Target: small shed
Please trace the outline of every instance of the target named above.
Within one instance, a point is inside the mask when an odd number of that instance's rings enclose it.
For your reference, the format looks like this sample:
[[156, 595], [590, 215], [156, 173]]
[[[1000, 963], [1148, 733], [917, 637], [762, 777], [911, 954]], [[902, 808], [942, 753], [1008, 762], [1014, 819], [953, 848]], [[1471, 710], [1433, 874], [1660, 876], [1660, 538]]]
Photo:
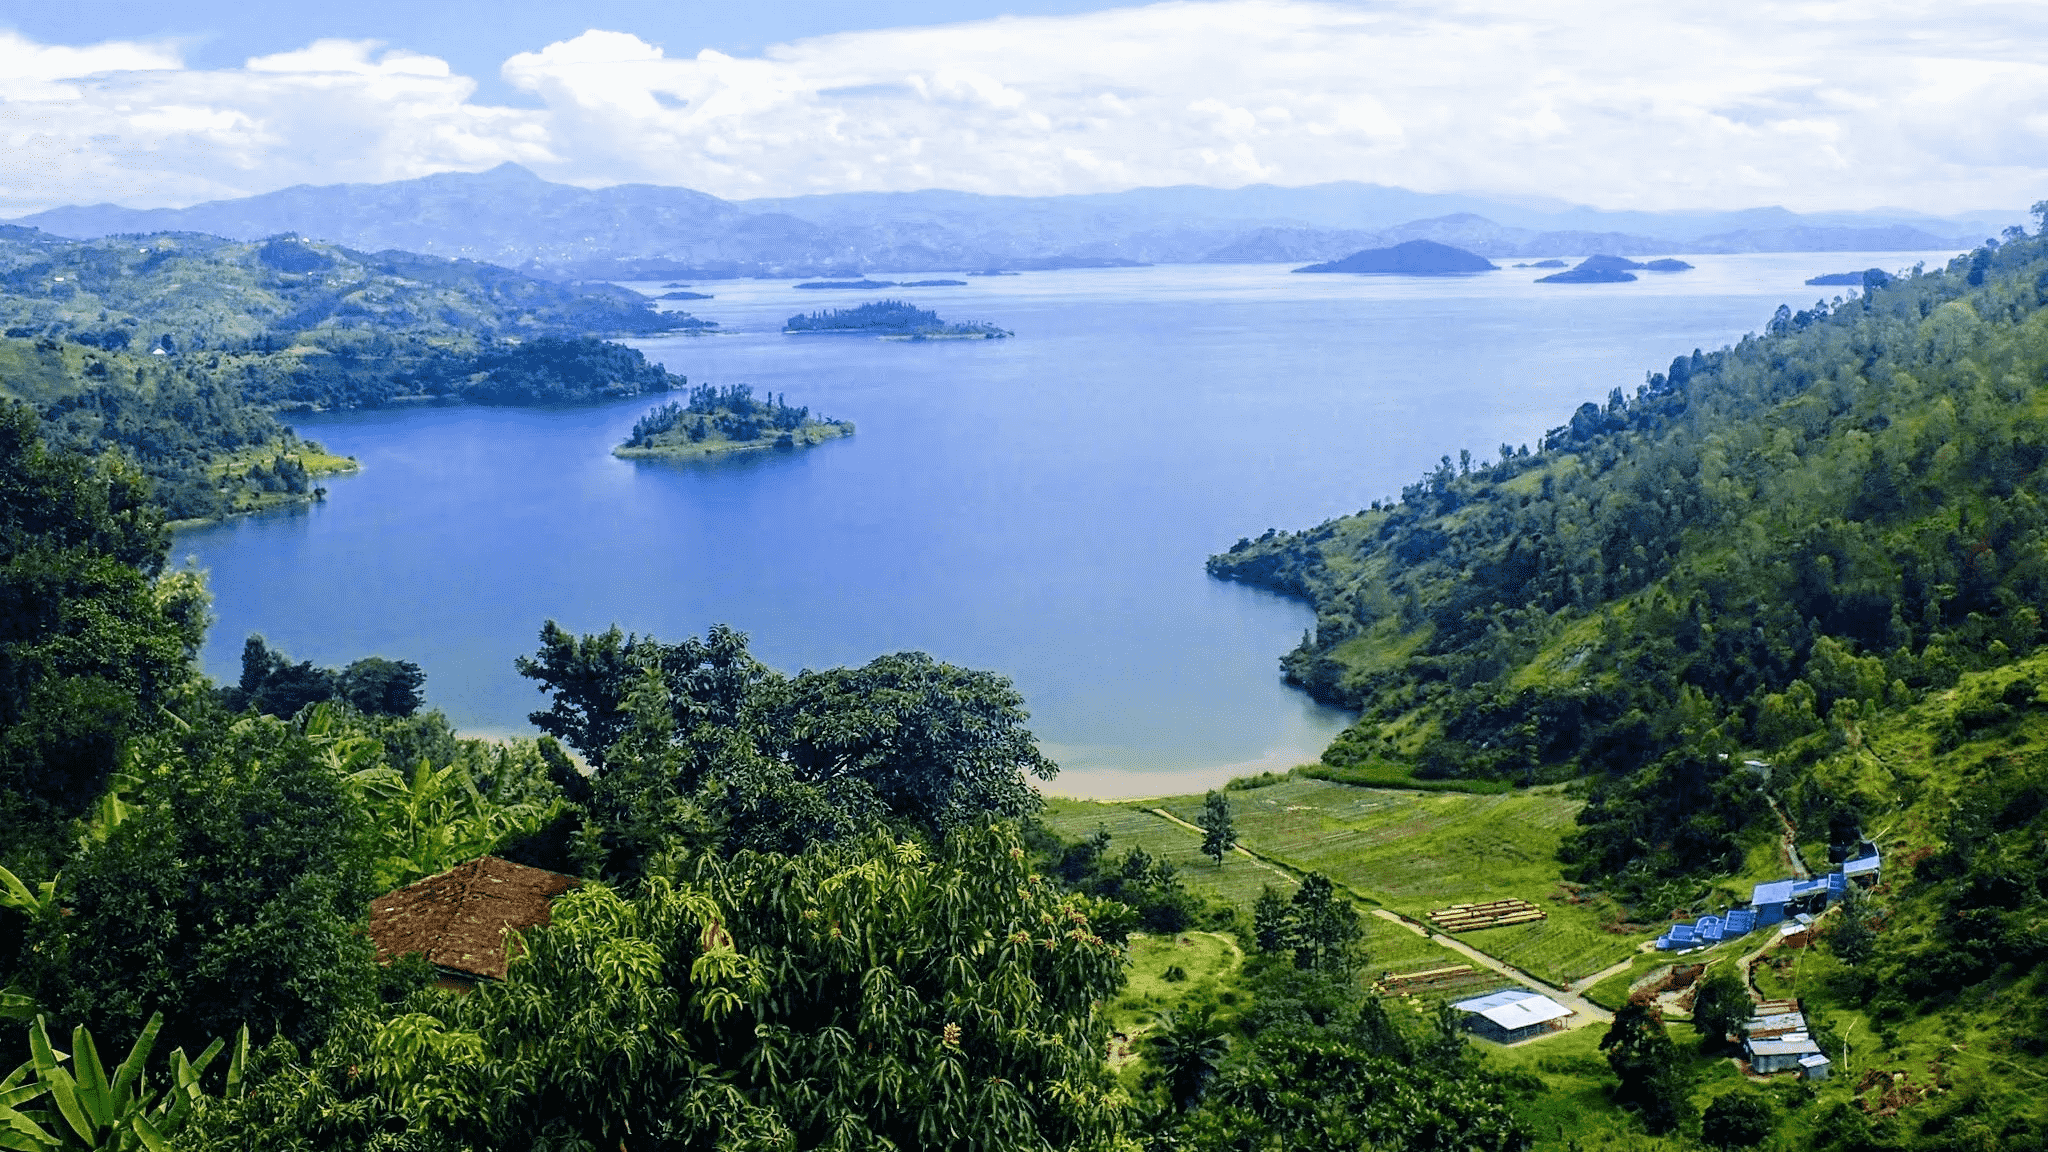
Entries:
[[550, 922], [552, 898], [582, 883], [579, 879], [486, 855], [397, 890], [371, 902], [369, 932], [381, 964], [411, 953], [421, 955], [441, 973], [441, 986], [464, 990], [482, 979], [503, 979], [509, 961], [506, 933], [545, 925]]
[[1516, 988], [1452, 1004], [1455, 1010], [1465, 1013], [1465, 1026], [1475, 1034], [1502, 1044], [1514, 1043], [1560, 1029], [1564, 1020], [1572, 1015], [1572, 1010], [1528, 989]]
[[1744, 1053], [1753, 1071], [1759, 1074], [1768, 1074], [1800, 1070], [1800, 1063], [1805, 1057], [1820, 1054], [1820, 1050], [1807, 1032], [1795, 1032], [1772, 1038], [1746, 1038], [1743, 1043]]
[[1858, 855], [1844, 862], [1842, 866], [1842, 872], [1847, 879], [1866, 887], [1877, 883], [1880, 879], [1881, 867], [1881, 855], [1876, 847], [1867, 843], [1859, 846], [1862, 850]]
[[1817, 1081], [1828, 1079], [1831, 1068], [1831, 1062], [1824, 1054], [1816, 1053], [1803, 1057], [1799, 1061], [1801, 1077], [1806, 1080]]

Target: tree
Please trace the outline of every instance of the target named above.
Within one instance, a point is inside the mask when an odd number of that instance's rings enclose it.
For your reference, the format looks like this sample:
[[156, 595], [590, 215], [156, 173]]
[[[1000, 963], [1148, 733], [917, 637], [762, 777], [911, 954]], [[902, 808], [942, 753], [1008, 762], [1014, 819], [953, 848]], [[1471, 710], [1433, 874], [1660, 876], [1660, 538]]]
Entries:
[[1876, 935], [1872, 927], [1868, 899], [1857, 885], [1852, 883], [1847, 888], [1838, 915], [1838, 919], [1827, 938], [1831, 949], [1840, 960], [1849, 965], [1859, 965], [1869, 960], [1875, 951]]
[[1652, 1133], [1670, 1132], [1684, 1122], [1690, 1110], [1687, 1082], [1676, 1049], [1655, 1009], [1639, 1001], [1632, 1001], [1617, 1013], [1599, 1045], [1620, 1083], [1616, 1095], [1623, 1105], [1634, 1108]]
[[1185, 1111], [1196, 1103], [1229, 1048], [1223, 1027], [1208, 1010], [1192, 1010], [1187, 1012], [1163, 1014], [1158, 1028], [1148, 1037], [1150, 1053], [1164, 1074], [1169, 1098], [1173, 1105]]
[[1204, 808], [1198, 822], [1204, 833], [1202, 852], [1213, 857], [1220, 868], [1224, 854], [1233, 848], [1236, 842], [1231, 809], [1227, 796], [1222, 792], [1211, 790], [1205, 795]]
[[1771, 1134], [1774, 1124], [1774, 1112], [1769, 1100], [1757, 1092], [1739, 1089], [1714, 1098], [1702, 1115], [1701, 1136], [1708, 1145], [1723, 1149], [1753, 1146], [1760, 1143]]
[[1253, 914], [1255, 945], [1260, 952], [1274, 953], [1288, 947], [1288, 924], [1289, 904], [1288, 899], [1270, 885], [1264, 885], [1254, 903]]
[[84, 812], [103, 791], [124, 739], [143, 725], [185, 680], [205, 627], [207, 603], [202, 582], [191, 574], [161, 572], [169, 540], [142, 477], [113, 458], [91, 461], [46, 450], [32, 409], [10, 401], [0, 408], [0, 860], [30, 878], [52, 874], [63, 849], [62, 824]]
[[1321, 873], [1312, 872], [1303, 881], [1291, 900], [1288, 915], [1288, 939], [1293, 948], [1296, 968], [1348, 973], [1355, 961], [1356, 944], [1363, 938], [1364, 930], [1356, 909], [1345, 899], [1337, 894], [1331, 881]]
[[1734, 1033], [1751, 1014], [1752, 1004], [1747, 987], [1730, 964], [1714, 964], [1699, 982], [1694, 994], [1693, 1027], [1708, 1043], [1723, 1043], [1728, 1035]]
[[347, 780], [314, 739], [275, 719], [194, 715], [183, 729], [172, 726], [137, 741], [123, 820], [87, 841], [62, 871], [56, 894], [70, 914], [37, 934], [29, 976], [34, 995], [52, 1015], [122, 1040], [137, 1036], [152, 1013], [163, 1012], [165, 1039], [191, 1050], [246, 1023], [261, 1038], [281, 1033], [300, 1043], [318, 1042], [346, 1010], [368, 1003], [378, 980], [371, 947], [356, 927], [373, 892], [364, 810]]

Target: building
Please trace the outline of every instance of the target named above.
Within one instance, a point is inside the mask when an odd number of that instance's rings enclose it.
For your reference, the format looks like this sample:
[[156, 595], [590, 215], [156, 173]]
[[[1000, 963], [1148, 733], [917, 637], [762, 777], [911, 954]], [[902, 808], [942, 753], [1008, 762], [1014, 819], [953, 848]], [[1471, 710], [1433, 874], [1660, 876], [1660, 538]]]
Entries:
[[414, 953], [423, 956], [441, 974], [440, 986], [461, 990], [472, 987], [482, 979], [503, 979], [509, 960], [506, 933], [549, 924], [552, 898], [582, 883], [578, 879], [486, 855], [371, 901], [369, 931], [380, 964]]
[[1811, 1081], [1827, 1080], [1831, 1069], [1831, 1063], [1825, 1055], [1817, 1053], [1800, 1058], [1799, 1065], [1802, 1078]]
[[1755, 1016], [1742, 1024], [1741, 1031], [1746, 1038], [1772, 1039], [1795, 1033], [1806, 1033], [1807, 1025], [1802, 1013], [1794, 1011]]
[[1789, 1071], [1802, 1071], [1802, 1061], [1808, 1057], [1821, 1055], [1818, 1047], [1808, 1033], [1801, 1031], [1768, 1038], [1746, 1037], [1743, 1042], [1744, 1055], [1753, 1071], [1758, 1074], [1770, 1074]]
[[1847, 879], [1865, 887], [1875, 885], [1880, 880], [1881, 860], [1879, 851], [1873, 843], [1865, 842], [1858, 846], [1857, 854], [1843, 863], [1841, 871]]
[[1747, 934], [1757, 926], [1756, 912], [1748, 908], [1738, 908], [1719, 915], [1702, 916], [1690, 924], [1674, 924], [1657, 942], [1657, 949], [1667, 951], [1683, 951], [1718, 943], [1725, 939], [1735, 939]]
[[1572, 1011], [1528, 989], [1516, 988], [1456, 1003], [1451, 1007], [1465, 1014], [1465, 1027], [1476, 1035], [1503, 1044], [1514, 1043], [1562, 1029], [1562, 1021], [1572, 1016]]

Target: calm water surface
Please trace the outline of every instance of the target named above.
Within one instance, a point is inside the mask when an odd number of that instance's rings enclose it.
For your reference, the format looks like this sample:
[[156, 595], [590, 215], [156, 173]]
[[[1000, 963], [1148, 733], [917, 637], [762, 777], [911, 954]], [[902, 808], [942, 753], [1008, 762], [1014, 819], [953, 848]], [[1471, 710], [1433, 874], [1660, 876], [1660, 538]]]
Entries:
[[1304, 606], [1205, 577], [1203, 558], [1267, 527], [1304, 527], [1395, 493], [1447, 452], [1492, 457], [1502, 442], [1532, 443], [1580, 402], [1641, 383], [1645, 370], [1760, 329], [1778, 303], [1806, 306], [1825, 292], [1801, 283], [1815, 273], [1913, 262], [1896, 254], [1699, 257], [1696, 271], [1620, 285], [1537, 286], [1523, 269], [1450, 280], [1290, 275], [1284, 266], [1171, 267], [1038, 273], [894, 292], [953, 319], [987, 319], [1017, 332], [1014, 341], [916, 344], [778, 332], [790, 313], [874, 298], [761, 281], [702, 283], [717, 298], [689, 304], [726, 334], [637, 342], [646, 354], [698, 383], [746, 383], [859, 425], [857, 436], [806, 450], [689, 466], [609, 457], [650, 400], [554, 411], [452, 407], [299, 417], [299, 431], [364, 462], [360, 475], [330, 479], [326, 505], [180, 533], [176, 549], [210, 571], [219, 619], [204, 657], [212, 676], [235, 678], [243, 637], [257, 631], [296, 657], [334, 665], [371, 653], [419, 662], [432, 700], [466, 731], [519, 734], [543, 698], [511, 669], [548, 617], [585, 632], [611, 625], [673, 639], [725, 621], [751, 634], [756, 655], [785, 670], [855, 663], [904, 648], [1010, 675], [1027, 698], [1041, 742], [1064, 767], [1054, 792], [1135, 796], [1212, 785], [1235, 773], [1311, 760], [1347, 719], [1281, 684], [1275, 661], [1314, 621]]

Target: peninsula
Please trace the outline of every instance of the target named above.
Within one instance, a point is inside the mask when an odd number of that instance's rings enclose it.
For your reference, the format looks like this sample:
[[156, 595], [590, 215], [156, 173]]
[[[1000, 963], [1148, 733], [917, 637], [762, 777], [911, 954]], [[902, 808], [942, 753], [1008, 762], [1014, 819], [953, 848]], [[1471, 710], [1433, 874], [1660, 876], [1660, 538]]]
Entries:
[[669, 402], [653, 408], [637, 421], [628, 440], [612, 452], [622, 458], [696, 459], [734, 452], [774, 448], [791, 449], [853, 434], [852, 422], [812, 416], [808, 407], [789, 407], [779, 393], [756, 399], [749, 385], [718, 386], [700, 385], [692, 388], [687, 403]]
[[1363, 250], [1338, 260], [1293, 269], [1298, 273], [1347, 273], [1413, 275], [1453, 275], [1496, 270], [1498, 266], [1483, 257], [1463, 249], [1428, 240], [1411, 240], [1390, 247]]
[[791, 334], [814, 333], [858, 333], [875, 335], [885, 339], [915, 340], [968, 339], [998, 339], [1010, 337], [1014, 334], [987, 322], [950, 323], [944, 321], [932, 310], [920, 309], [904, 301], [885, 300], [863, 304], [851, 309], [835, 309], [791, 316], [783, 332]]

